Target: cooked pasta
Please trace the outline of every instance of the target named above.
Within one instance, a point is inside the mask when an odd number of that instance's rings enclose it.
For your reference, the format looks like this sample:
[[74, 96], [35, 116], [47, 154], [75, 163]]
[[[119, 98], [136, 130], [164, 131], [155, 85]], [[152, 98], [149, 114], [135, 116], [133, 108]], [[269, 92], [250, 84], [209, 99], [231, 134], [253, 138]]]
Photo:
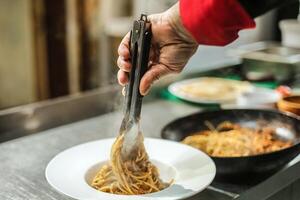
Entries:
[[[112, 147], [111, 152], [110, 163], [103, 166], [94, 178], [91, 185], [96, 189], [105, 192], [116, 194], [133, 195], [150, 193], [159, 191], [167, 187], [170, 184], [164, 183], [160, 180], [158, 171], [156, 167], [150, 162], [142, 141], [135, 152], [133, 152], [131, 159], [124, 159], [121, 153], [122, 147], [124, 140], [124, 135], [122, 134], [118, 136]], [[141, 134], [139, 139], [143, 140], [143, 136]]]
[[201, 131], [185, 138], [182, 142], [185, 144], [192, 146], [205, 152], [211, 156], [216, 157], [232, 157], [247, 156], [261, 154], [275, 151], [289, 147], [293, 144], [289, 141], [284, 141], [279, 139], [275, 137], [274, 131], [271, 127], [266, 127], [258, 129], [254, 129], [243, 127], [237, 124], [234, 124], [230, 122], [222, 122], [216, 129], [210, 123], [206, 123], [210, 130]]

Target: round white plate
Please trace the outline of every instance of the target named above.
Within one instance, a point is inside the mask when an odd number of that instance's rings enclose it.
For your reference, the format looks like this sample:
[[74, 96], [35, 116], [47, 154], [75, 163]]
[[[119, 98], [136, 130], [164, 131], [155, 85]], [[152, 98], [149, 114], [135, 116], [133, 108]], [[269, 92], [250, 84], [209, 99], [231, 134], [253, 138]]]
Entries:
[[53, 158], [49, 163], [46, 169], [46, 178], [50, 185], [60, 192], [73, 198], [83, 200], [153, 200], [157, 199], [170, 200], [186, 198], [195, 194], [206, 188], [212, 181], [215, 175], [216, 171], [215, 165], [211, 158], [202, 152], [189, 146], [176, 142], [159, 139], [146, 138], [144, 142], [151, 161], [158, 167], [162, 181], [169, 181], [174, 179], [173, 185], [159, 192], [143, 195], [117, 195], [101, 192], [89, 186], [89, 182], [103, 164], [108, 160], [111, 147], [115, 139], [111, 138], [87, 143], [73, 147], [62, 152]]
[[[177, 82], [171, 84], [168, 88], [169, 92], [173, 95], [181, 99], [191, 102], [195, 103], [212, 104], [224, 104], [233, 103], [239, 95], [244, 92], [248, 92], [253, 90], [254, 86], [248, 82], [221, 78], [213, 77], [202, 77], [198, 78], [195, 78], [184, 80]], [[188, 92], [183, 89], [188, 86], [194, 88], [195, 92]], [[234, 89], [227, 91], [222, 90], [228, 86], [234, 87]], [[205, 93], [210, 96], [204, 96]]]

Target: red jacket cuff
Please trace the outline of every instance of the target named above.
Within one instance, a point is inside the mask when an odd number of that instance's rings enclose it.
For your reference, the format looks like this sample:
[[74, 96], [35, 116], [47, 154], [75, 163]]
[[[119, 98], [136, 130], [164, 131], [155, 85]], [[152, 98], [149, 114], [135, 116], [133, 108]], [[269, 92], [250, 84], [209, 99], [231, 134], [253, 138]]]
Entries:
[[236, 0], [180, 0], [180, 13], [183, 25], [188, 31], [192, 34], [199, 44], [223, 46], [230, 43], [238, 38], [238, 32], [243, 29], [252, 28], [256, 27], [254, 21], [243, 8]]

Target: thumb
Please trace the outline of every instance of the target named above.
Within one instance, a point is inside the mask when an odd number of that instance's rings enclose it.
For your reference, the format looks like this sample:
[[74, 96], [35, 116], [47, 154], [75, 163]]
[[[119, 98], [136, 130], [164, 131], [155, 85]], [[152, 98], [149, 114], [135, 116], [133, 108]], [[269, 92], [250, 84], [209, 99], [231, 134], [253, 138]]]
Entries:
[[158, 80], [161, 77], [170, 73], [172, 72], [164, 65], [162, 64], [154, 64], [156, 65], [152, 65], [150, 69], [145, 73], [141, 80], [140, 85], [140, 92], [142, 95], [146, 95], [149, 92], [150, 88], [154, 81]]

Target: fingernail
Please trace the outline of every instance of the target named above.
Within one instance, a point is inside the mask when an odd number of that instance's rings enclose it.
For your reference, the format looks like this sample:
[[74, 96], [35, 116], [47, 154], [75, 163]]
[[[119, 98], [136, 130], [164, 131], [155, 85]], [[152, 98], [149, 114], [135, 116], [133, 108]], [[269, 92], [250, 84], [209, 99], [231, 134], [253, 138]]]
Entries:
[[144, 95], [144, 96], [148, 94], [150, 90], [150, 87], [148, 87], [145, 91], [143, 95]]
[[126, 95], [126, 91], [124, 86], [122, 90], [122, 95], [125, 96]]
[[120, 86], [121, 85], [123, 87], [127, 84], [122, 83], [118, 77], [117, 80]]

